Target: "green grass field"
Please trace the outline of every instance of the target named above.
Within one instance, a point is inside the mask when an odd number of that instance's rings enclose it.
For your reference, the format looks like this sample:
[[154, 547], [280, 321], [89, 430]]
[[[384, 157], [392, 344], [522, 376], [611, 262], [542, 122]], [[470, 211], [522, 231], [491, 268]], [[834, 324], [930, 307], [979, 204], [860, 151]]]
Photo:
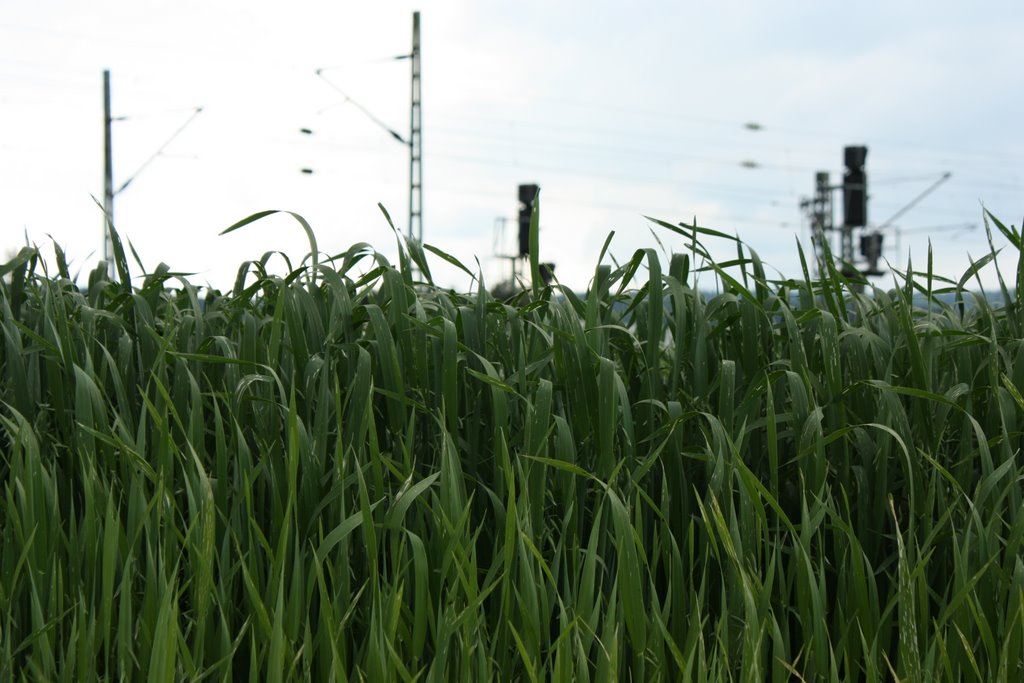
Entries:
[[991, 254], [953, 280], [908, 265], [889, 286], [858, 293], [834, 269], [822, 277], [769, 282], [758, 257], [736, 241], [734, 261], [714, 263], [702, 244], [729, 237], [693, 226], [660, 224], [672, 256], [645, 249], [621, 266], [597, 265], [589, 292], [534, 286], [512, 301], [495, 301], [483, 286], [461, 295], [432, 285], [429, 263], [455, 260], [436, 249], [401, 244], [397, 265], [362, 244], [331, 258], [319, 254], [310, 230], [311, 258], [284, 277], [267, 273], [266, 260], [244, 263], [232, 292], [206, 294], [165, 268], [135, 274], [115, 238], [116, 278], [101, 267], [79, 288], [58, 249], [51, 273], [33, 248], [1, 267], [0, 304], [0, 679], [34, 681], [144, 680], [149, 681], [765, 681], [1016, 681], [1024, 678], [1024, 455], [1024, 299], [1020, 233], [989, 216], [987, 222], [1010, 242], [1016, 269], [998, 307], [976, 292], [976, 272], [996, 267]]

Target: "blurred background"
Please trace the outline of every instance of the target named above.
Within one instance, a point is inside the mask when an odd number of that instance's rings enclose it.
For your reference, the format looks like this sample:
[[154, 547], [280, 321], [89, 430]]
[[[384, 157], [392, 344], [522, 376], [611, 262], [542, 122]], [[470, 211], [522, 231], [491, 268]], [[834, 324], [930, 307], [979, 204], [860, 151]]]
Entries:
[[[584, 290], [606, 237], [615, 230], [609, 259], [627, 260], [636, 248], [658, 246], [646, 217], [692, 222], [738, 236], [758, 252], [776, 277], [800, 277], [797, 241], [811, 249], [811, 208], [817, 171], [829, 171], [835, 224], [843, 222], [844, 147], [865, 146], [866, 230], [883, 235], [880, 263], [923, 268], [931, 239], [936, 271], [957, 277], [988, 250], [981, 208], [1017, 226], [1022, 215], [1024, 72], [1019, 54], [1024, 8], [1020, 3], [786, 2], [387, 2], [4, 2], [0, 31], [0, 253], [14, 254], [27, 240], [50, 252], [52, 241], [66, 249], [74, 271], [88, 272], [102, 256], [105, 128], [103, 71], [109, 69], [111, 168], [115, 226], [134, 246], [148, 270], [163, 261], [200, 284], [229, 288], [240, 263], [276, 249], [299, 261], [309, 248], [296, 221], [281, 214], [221, 237], [222, 229], [259, 210], [297, 211], [313, 225], [322, 252], [333, 254], [365, 241], [393, 259], [396, 239], [377, 204], [385, 206], [401, 234], [409, 228], [412, 12], [420, 11], [420, 132], [423, 238], [482, 272], [488, 285], [505, 278], [518, 242], [519, 184], [537, 184], [542, 196], [540, 259], [556, 263], [559, 281]], [[467, 290], [470, 278], [438, 261], [434, 274], [440, 284]], [[684, 249], [681, 238], [654, 227], [666, 251]], [[714, 243], [721, 259], [735, 256], [735, 246]], [[1002, 267], [1012, 274], [1016, 253]]]

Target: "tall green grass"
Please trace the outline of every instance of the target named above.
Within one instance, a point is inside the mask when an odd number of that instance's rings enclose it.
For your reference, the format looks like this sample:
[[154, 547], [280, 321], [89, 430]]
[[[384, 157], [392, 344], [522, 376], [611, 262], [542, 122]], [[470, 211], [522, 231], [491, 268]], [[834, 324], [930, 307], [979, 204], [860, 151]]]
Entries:
[[1021, 429], [1024, 418], [1024, 268], [1019, 231], [988, 217], [1018, 256], [1013, 283], [1001, 282], [1002, 306], [973, 291], [981, 268], [995, 268], [994, 251], [956, 280], [908, 264], [886, 288], [846, 281], [835, 267], [819, 278], [770, 281], [757, 255], [735, 240], [736, 259], [715, 264], [703, 244], [729, 237], [697, 226], [661, 224], [680, 252], [663, 259], [646, 249], [621, 266], [598, 265], [587, 293], [536, 284], [511, 301], [491, 298], [483, 281], [466, 295], [433, 285], [429, 259], [458, 263], [439, 249], [401, 243], [396, 265], [364, 244], [329, 258], [317, 253], [310, 226], [311, 258], [282, 277], [267, 270], [269, 256], [243, 264], [232, 292], [203, 292], [165, 266], [135, 275], [115, 236], [116, 278], [99, 266], [80, 289], [58, 249], [53, 273], [31, 247], [0, 268], [0, 373], [0, 680], [502, 681], [1020, 680], [1024, 675], [1024, 585]]

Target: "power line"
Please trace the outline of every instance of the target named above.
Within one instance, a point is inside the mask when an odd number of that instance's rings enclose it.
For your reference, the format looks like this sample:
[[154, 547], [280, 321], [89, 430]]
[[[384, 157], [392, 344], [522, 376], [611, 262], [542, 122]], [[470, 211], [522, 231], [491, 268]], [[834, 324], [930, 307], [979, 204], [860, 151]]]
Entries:
[[[154, 159], [161, 155], [164, 150], [188, 127], [203, 110], [203, 107], [195, 107], [190, 117], [144, 162], [135, 171], [114, 193], [116, 195], [125, 190]], [[112, 121], [125, 120], [123, 118], [113, 118]]]
[[[454, 161], [464, 163], [514, 169], [527, 169], [531, 171], [541, 171], [567, 175], [633, 182], [642, 181], [665, 183], [680, 183], [690, 187], [705, 189], [747, 198], [778, 199], [782, 197], [796, 197], [796, 193], [751, 189], [749, 185], [738, 186], [695, 181], [679, 181], [667, 176], [640, 175], [632, 173], [599, 173], [590, 168], [584, 168], [573, 166], [562, 166], [532, 162], [523, 162], [493, 157], [481, 157], [440, 152], [433, 152], [432, 158]], [[373, 154], [376, 150], [360, 145], [352, 145], [329, 141], [322, 144], [333, 149], [361, 152]], [[727, 162], [727, 166], [740, 169], [740, 162]], [[292, 144], [283, 140], [283, 144]]]
[[[692, 209], [686, 210], [676, 206], [671, 207], [621, 203], [590, 200], [559, 193], [550, 195], [545, 200], [545, 205], [558, 207], [566, 205], [584, 208], [593, 208], [635, 213], [638, 217], [648, 214], [688, 214], [687, 221], [692, 217]], [[724, 215], [715, 214], [715, 220], [722, 222], [751, 223], [785, 229], [797, 229], [799, 225], [784, 221], [775, 221], [764, 218], [756, 218], [748, 216]], [[434, 192], [508, 199], [508, 192], [452, 186], [431, 186]]]
[[901, 235], [914, 234], [929, 234], [937, 232], [959, 231], [963, 232], [976, 230], [978, 224], [970, 223], [956, 223], [958, 224], [930, 226], [905, 229], [896, 227], [896, 229]]
[[[729, 128], [750, 130], [751, 120], [740, 117], [725, 117], [689, 114], [675, 110], [656, 110], [605, 101], [579, 100], [556, 97], [534, 98], [536, 102], [546, 102], [577, 108], [585, 108], [588, 112], [601, 111], [616, 112], [659, 119], [676, 123], [680, 121]], [[972, 148], [908, 141], [904, 139], [888, 140], [871, 136], [874, 144], [883, 143], [892, 148], [908, 147], [936, 151], [951, 152], [976, 158], [981, 154], [983, 159], [999, 159], [1008, 163], [1019, 163], [1022, 159], [1021, 155], [1006, 155], [1005, 150], [980, 150]], [[760, 121], [755, 125], [759, 130], [758, 135], [778, 132], [804, 139], [809, 137], [848, 138], [848, 134], [835, 130], [820, 130], [790, 127], [784, 123], [777, 125], [770, 121]], [[56, 28], [49, 26], [36, 26], [12, 23], [3, 23], [0, 28], [18, 33], [30, 33], [95, 42], [95, 36], [87, 32]], [[220, 52], [214, 54], [210, 52], [210, 57], [224, 63], [238, 63], [250, 66], [254, 63], [253, 56], [238, 57]], [[283, 64], [278, 60], [260, 60], [256, 56], [256, 62], [263, 68], [286, 69], [293, 71], [304, 69], [301, 65]], [[149, 40], [145, 47], [166, 52], [179, 51], [180, 45], [168, 43], [153, 43]], [[103, 38], [105, 45], [114, 42], [126, 46], [137, 47], [142, 41], [108, 36]], [[380, 63], [405, 58], [407, 54], [368, 59], [361, 63]], [[21, 58], [18, 63], [27, 65], [32, 63]], [[339, 64], [329, 68], [345, 68], [347, 64]], [[53, 65], [39, 65], [48, 69]]]
[[[630, 156], [639, 162], [649, 162], [667, 165], [681, 163], [713, 164], [724, 168], [748, 166], [769, 173], [788, 173], [801, 172], [820, 167], [762, 161], [759, 156], [745, 162], [738, 156], [732, 159], [716, 156], [688, 154], [684, 151], [677, 152], [662, 152], [645, 148], [634, 148], [587, 143], [579, 143], [528, 137], [511, 138], [502, 135], [442, 126], [431, 128], [439, 131], [442, 139], [450, 139], [457, 142], [461, 139], [481, 140], [485, 143], [494, 143], [498, 148], [510, 147], [514, 150], [510, 155], [525, 148], [554, 153], [569, 152], [591, 152], [602, 155]], [[972, 170], [961, 167], [958, 171], [957, 180], [950, 186], [955, 190], [961, 190], [966, 187], [976, 187], [990, 192], [994, 189], [1004, 189], [1010, 191], [1020, 191], [1024, 186], [986, 181], [973, 182], [965, 178], [972, 176]], [[942, 173], [934, 173], [884, 177], [874, 183], [875, 187], [936, 179]], [[497, 162], [493, 156], [479, 161], [493, 165]], [[616, 178], [636, 178], [619, 173]], [[796, 192], [790, 191], [788, 196], [796, 196]], [[346, 149], [355, 149], [349, 145]], [[467, 161], [471, 158], [463, 156]]]
[[544, 140], [519, 138], [513, 141], [504, 136], [464, 131], [463, 129], [436, 127], [433, 130], [461, 137], [495, 142], [501, 145], [527, 146], [548, 151], [586, 151], [600, 154], [633, 156], [641, 160], [669, 163], [682, 162], [697, 162], [728, 167], [742, 167], [776, 171], [813, 171], [816, 167], [766, 162], [693, 155], [688, 153], [668, 151], [660, 152], [634, 147], [622, 147], [587, 143], [549, 142]]
[[[504, 159], [497, 155], [483, 157], [436, 152], [434, 156], [439, 159], [450, 159], [462, 162], [509, 168], [524, 168], [549, 171], [565, 174], [631, 181], [646, 180], [654, 182], [672, 182], [670, 177], [596, 171], [593, 166], [581, 167], [575, 164], [571, 166], [521, 162]], [[592, 150], [603, 153], [631, 153], [642, 160], [649, 150], [635, 150], [598, 145], [589, 145], [569, 143], [551, 144], [537, 140], [520, 138], [516, 142], [516, 150], [527, 146], [555, 153], [562, 151]], [[710, 194], [750, 199], [756, 195], [778, 197], [782, 202], [784, 197], [796, 197], [796, 193], [791, 189], [785, 192], [776, 190], [765, 191], [752, 189], [750, 185], [734, 186], [702, 182], [693, 182], [686, 185], [704, 190]], [[933, 173], [928, 175], [894, 176], [877, 181], [876, 185], [934, 179], [938, 174]], [[737, 162], [701, 156], [695, 159], [686, 157], [687, 162], [712, 163], [726, 167], [735, 167]], [[767, 172], [788, 171], [797, 167], [757, 162], [754, 166]], [[483, 133], [474, 131], [476, 137], [485, 141], [497, 141], [501, 147], [506, 141]], [[876, 200], [872, 203], [882, 209], [891, 206], [894, 210], [900, 208], [902, 204]], [[684, 160], [673, 156], [665, 155], [660, 159], [651, 159], [668, 164]], [[955, 187], [959, 189], [972, 184], [963, 180], [964, 173], [960, 175]], [[934, 209], [924, 208], [923, 211], [930, 213], [949, 213], [949, 209]], [[458, 139], [461, 129], [443, 129], [457, 133], [452, 139]], [[989, 190], [992, 186], [980, 183], [976, 186]]]
[[[372, 121], [409, 149], [408, 237], [422, 242], [423, 228], [423, 170], [422, 143], [421, 62], [420, 12], [413, 12], [412, 41], [411, 51], [404, 57], [400, 56], [395, 59], [408, 58], [411, 62], [410, 131], [407, 139], [385, 123], [335, 84], [323, 75], [323, 68], [317, 68], [316, 75], [320, 78]], [[312, 169], [304, 168], [302, 172], [308, 174], [314, 173]], [[302, 133], [311, 134], [311, 130], [303, 128]]]
[[950, 178], [952, 174], [948, 172], [943, 174], [940, 178], [914, 198], [888, 219], [880, 224], [876, 230], [882, 230], [890, 225], [901, 216], [910, 210]]
[[[550, 129], [551, 130], [568, 130], [578, 132], [600, 132], [607, 138], [609, 133], [614, 132], [607, 129], [581, 127], [575, 124], [543, 124], [522, 122], [505, 122], [513, 127]], [[813, 167], [805, 164], [775, 164], [757, 161], [758, 165], [765, 170], [806, 171]], [[706, 117], [689, 117], [696, 122], [710, 122], [723, 125], [727, 124], [738, 130], [744, 127], [738, 119], [729, 120]], [[491, 139], [500, 138], [500, 133], [474, 133], [465, 129], [449, 128], [449, 131]], [[781, 146], [751, 142], [741, 144], [744, 150], [754, 147], [781, 150]], [[912, 143], [898, 143], [898, 146], [909, 146], [919, 149], [931, 150], [936, 153], [942, 153], [945, 149], [919, 145]], [[632, 131], [625, 137], [619, 129], [616, 135], [618, 139], [630, 139], [645, 136], [639, 131]], [[999, 161], [1009, 163], [1017, 163], [1023, 157], [1012, 157], [1000, 156]], [[1023, 186], [1003, 183], [998, 186], [1011, 191], [1019, 191]], [[772, 126], [764, 125], [758, 135], [770, 134], [773, 130]], [[978, 183], [974, 186], [990, 189], [997, 186], [991, 183]], [[724, 149], [737, 148], [738, 144], [715, 145]], [[664, 136], [656, 135], [648, 135], [645, 137], [656, 140], [665, 140]], [[399, 55], [371, 61], [395, 60], [403, 56]], [[732, 163], [717, 159], [707, 158], [710, 163]], [[969, 158], [976, 158], [976, 150], [966, 151]], [[668, 138], [669, 142], [680, 141], [678, 137]], [[616, 107], [616, 109], [629, 110], [629, 107]], [[709, 142], [706, 137], [701, 139], [705, 143]], [[479, 120], [470, 116], [468, 120]], [[388, 131], [390, 135], [394, 131], [389, 128]], [[959, 177], [963, 177], [964, 173], [958, 173]], [[452, 118], [450, 114], [445, 117]], [[75, 87], [80, 87], [76, 82]], [[963, 162], [956, 165], [962, 166]], [[958, 182], [961, 186], [964, 182]], [[497, 125], [502, 123], [498, 120]]]
[[406, 60], [412, 58], [408, 52], [401, 54], [367, 59], [355, 60], [345, 63], [321, 67], [319, 71], [334, 71], [347, 70], [352, 68], [375, 64]]
[[389, 126], [357, 101], [351, 97], [337, 85], [325, 77], [322, 73], [323, 69], [318, 68], [315, 73], [322, 80], [333, 89], [345, 98], [345, 102], [355, 107], [374, 123], [385, 131], [402, 144], [408, 145], [409, 143], [402, 135]]
[[202, 107], [196, 107], [193, 114], [119, 187], [115, 191], [113, 184], [112, 123], [124, 118], [112, 116], [110, 70], [103, 70], [104, 128], [104, 201], [102, 207], [104, 211], [104, 240], [103, 256], [112, 274], [114, 269], [111, 232], [114, 222], [114, 198], [129, 186], [134, 179], [176, 138], [182, 133], [202, 111]]
[[[668, 134], [660, 130], [655, 131], [634, 125], [627, 128], [621, 126], [611, 127], [603, 127], [582, 125], [576, 121], [564, 123], [529, 121], [516, 121], [491, 117], [469, 117], [448, 113], [443, 115], [444, 120], [467, 121], [482, 128], [482, 132], [465, 126], [459, 127], [434, 127], [439, 130], [447, 130], [482, 137], [507, 139], [511, 136], [518, 140], [522, 129], [535, 129], [552, 131], [557, 137], [551, 139], [560, 141], [565, 139], [566, 134], [577, 136], [598, 136], [605, 140], [618, 140], [625, 144], [633, 145], [637, 140], [645, 140], [658, 145], [669, 145], [691, 149], [694, 143], [707, 147], [710, 140], [706, 135], [681, 136], [677, 134]], [[741, 147], [747, 155], [753, 149], [770, 150], [788, 152], [790, 148], [784, 145], [774, 145], [752, 140], [739, 142], [735, 141], [728, 143], [727, 147]], [[712, 147], [723, 147], [713, 143]]]
[[575, 168], [554, 166], [545, 164], [510, 162], [486, 158], [440, 153], [434, 153], [433, 157], [475, 164], [511, 168], [528, 169], [532, 172], [540, 171], [580, 177], [592, 177], [611, 180], [644, 181], [664, 183], [739, 195], [749, 198], [756, 198], [759, 194], [761, 198], [775, 199], [790, 194], [771, 191], [758, 191], [743, 187], [724, 185], [695, 181], [674, 181], [670, 178], [651, 176], [599, 173], [589, 170], [582, 170]]
[[150, 119], [168, 116], [173, 114], [188, 113], [192, 114], [203, 108], [201, 107], [180, 107], [156, 111], [128, 114], [113, 117], [115, 121], [130, 121]]
[[[622, 127], [602, 127], [580, 126], [577, 122], [558, 124], [497, 119], [489, 114], [483, 117], [448, 114], [447, 118], [478, 122], [490, 130], [500, 126], [550, 129], [591, 133], [606, 138], [611, 137], [626, 138], [645, 137], [679, 143], [690, 141], [708, 142], [707, 136], [695, 136], [689, 139], [676, 136], [666, 137], [661, 133], [645, 133], [634, 130], [624, 136]], [[885, 139], [881, 141], [889, 150], [913, 149], [932, 153], [938, 155], [967, 157], [973, 161], [994, 161], [1007, 164], [1019, 164], [1024, 161], [1024, 154], [1008, 154], [1003, 150], [979, 150], [975, 148], [960, 148], [921, 143]], [[760, 128], [755, 135], [760, 138], [782, 132], [786, 134], [786, 144], [768, 144], [751, 139], [740, 144], [746, 149], [757, 147], [768, 149], [791, 149], [794, 140], [806, 143], [809, 139], [826, 137], [834, 139], [845, 138], [850, 136], [835, 134], [816, 134], [812, 131], [757, 124]], [[740, 135], [742, 129], [751, 130], [736, 120], [712, 119], [696, 116], [694, 122], [712, 123], [735, 130]], [[595, 104], [589, 107], [590, 113], [607, 109], [613, 111], [629, 109], [611, 105]], [[875, 136], [871, 136], [873, 143], [879, 139]], [[673, 122], [677, 122], [676, 117], [669, 117]], [[832, 147], [821, 145], [822, 150]]]

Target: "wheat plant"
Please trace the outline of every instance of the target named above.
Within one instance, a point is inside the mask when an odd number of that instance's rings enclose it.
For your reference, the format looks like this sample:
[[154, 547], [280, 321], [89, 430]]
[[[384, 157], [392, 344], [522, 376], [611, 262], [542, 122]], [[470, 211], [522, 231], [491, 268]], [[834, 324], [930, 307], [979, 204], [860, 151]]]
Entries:
[[[906, 264], [885, 287], [846, 280], [835, 265], [819, 276], [771, 281], [757, 255], [733, 238], [695, 225], [657, 223], [678, 254], [642, 249], [623, 265], [598, 264], [587, 292], [541, 284], [535, 257], [533, 284], [511, 300], [495, 300], [478, 276], [470, 294], [434, 286], [429, 263], [440, 259], [473, 273], [440, 249], [399, 242], [397, 264], [362, 243], [338, 255], [321, 255], [309, 225], [310, 258], [280, 276], [269, 271], [270, 254], [242, 265], [231, 292], [203, 291], [165, 266], [135, 274], [114, 232], [115, 278], [101, 265], [79, 286], [57, 248], [52, 273], [33, 247], [0, 268], [0, 679], [32, 681], [560, 681], [1021, 680], [1024, 676], [1024, 584], [1021, 429], [1024, 424], [1024, 264], [1019, 231], [987, 217], [1015, 252], [1014, 282], [1000, 280], [999, 305], [977, 291], [979, 270], [995, 267], [995, 249], [956, 279]], [[703, 245], [722, 239], [733, 242], [737, 258], [716, 264]]]

